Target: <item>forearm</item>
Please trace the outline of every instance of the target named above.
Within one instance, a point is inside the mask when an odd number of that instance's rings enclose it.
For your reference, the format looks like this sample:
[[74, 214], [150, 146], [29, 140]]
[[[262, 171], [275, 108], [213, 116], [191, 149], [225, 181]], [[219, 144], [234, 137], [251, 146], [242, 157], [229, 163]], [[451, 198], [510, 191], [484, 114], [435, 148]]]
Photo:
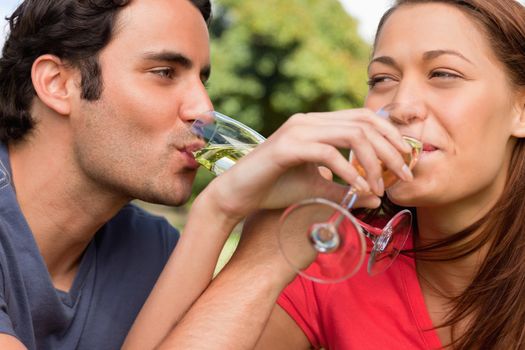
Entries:
[[290, 272], [284, 274], [278, 272], [279, 268], [270, 264], [260, 265], [238, 263], [227, 265], [221, 273], [212, 283], [208, 289], [163, 343], [160, 349], [208, 349], [212, 348], [223, 349], [253, 349], [265, 326], [275, 304], [277, 297], [293, 276]]
[[238, 221], [230, 217], [225, 217], [219, 209], [213, 207], [214, 201], [210, 200], [204, 195], [196, 199], [189, 214], [185, 228], [177, 245], [135, 322], [125, 341], [123, 349], [152, 349], [160, 343], [207, 287], [211, 281], [218, 257], [229, 234]]

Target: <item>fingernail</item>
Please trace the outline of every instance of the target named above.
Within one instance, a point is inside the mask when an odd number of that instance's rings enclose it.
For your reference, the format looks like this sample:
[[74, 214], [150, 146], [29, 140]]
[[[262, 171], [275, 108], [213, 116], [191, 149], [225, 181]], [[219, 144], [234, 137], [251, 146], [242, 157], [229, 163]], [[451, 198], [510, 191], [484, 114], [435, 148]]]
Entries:
[[381, 197], [384, 193], [384, 182], [382, 178], [380, 178], [377, 182], [377, 190], [376, 194]]
[[378, 115], [385, 118], [388, 118], [390, 113], [386, 110], [382, 108], [380, 109], [375, 113]]
[[405, 181], [412, 181], [413, 179], [413, 175], [411, 171], [407, 165], [406, 164], [402, 166], [403, 179]]
[[370, 192], [370, 188], [368, 184], [364, 178], [360, 176], [358, 176], [355, 181], [354, 187], [355, 187], [358, 192]]

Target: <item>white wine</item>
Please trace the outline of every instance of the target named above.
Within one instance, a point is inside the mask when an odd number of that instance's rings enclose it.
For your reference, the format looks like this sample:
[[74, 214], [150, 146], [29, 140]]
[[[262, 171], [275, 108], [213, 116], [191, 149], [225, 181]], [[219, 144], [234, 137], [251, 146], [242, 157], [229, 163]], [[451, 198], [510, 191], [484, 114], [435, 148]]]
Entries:
[[215, 144], [213, 145], [209, 145], [195, 152], [194, 155], [197, 162], [202, 166], [210, 171], [217, 176], [221, 174], [232, 166], [241, 158], [247, 154], [255, 148], [258, 144], [246, 144], [234, 145], [236, 146], [222, 144], [220, 145]]
[[[403, 154], [403, 158], [410, 169], [414, 167], [418, 159], [423, 147], [422, 143], [418, 140], [407, 136], [403, 136], [403, 138], [412, 148], [411, 153]], [[398, 181], [398, 177], [389, 169], [381, 162], [382, 170], [382, 176], [385, 189], [393, 185]], [[358, 172], [361, 176], [366, 177], [366, 172], [365, 170], [354, 156], [352, 159], [352, 163]]]

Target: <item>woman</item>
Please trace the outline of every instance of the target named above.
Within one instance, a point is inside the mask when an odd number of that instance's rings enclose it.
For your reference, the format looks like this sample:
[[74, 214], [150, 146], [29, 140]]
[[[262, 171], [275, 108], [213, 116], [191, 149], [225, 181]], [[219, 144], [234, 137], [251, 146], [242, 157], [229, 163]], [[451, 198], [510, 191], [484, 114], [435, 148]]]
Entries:
[[413, 207], [417, 216], [417, 232], [412, 241], [415, 260], [408, 254], [399, 258], [389, 270], [374, 278], [363, 272], [343, 283], [334, 285], [317, 285], [298, 276], [283, 292], [258, 345], [260, 349], [302, 349], [323, 347], [329, 349], [433, 349], [442, 347], [456, 349], [525, 349], [525, 178], [525, 8], [514, 0], [399, 0], [384, 16], [380, 22], [369, 69], [370, 87], [365, 105], [373, 109], [393, 100], [408, 102], [420, 108], [425, 119], [424, 152], [415, 168], [413, 182], [401, 182], [387, 191], [388, 199], [399, 207]]

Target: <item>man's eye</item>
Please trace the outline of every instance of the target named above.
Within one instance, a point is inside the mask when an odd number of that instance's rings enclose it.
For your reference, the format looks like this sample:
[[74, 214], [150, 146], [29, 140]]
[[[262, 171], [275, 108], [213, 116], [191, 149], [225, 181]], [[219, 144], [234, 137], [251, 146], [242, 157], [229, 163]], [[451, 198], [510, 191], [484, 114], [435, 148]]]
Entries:
[[174, 69], [170, 68], [158, 68], [160, 69], [156, 69], [149, 71], [163, 78], [173, 79], [174, 75], [175, 74]]

